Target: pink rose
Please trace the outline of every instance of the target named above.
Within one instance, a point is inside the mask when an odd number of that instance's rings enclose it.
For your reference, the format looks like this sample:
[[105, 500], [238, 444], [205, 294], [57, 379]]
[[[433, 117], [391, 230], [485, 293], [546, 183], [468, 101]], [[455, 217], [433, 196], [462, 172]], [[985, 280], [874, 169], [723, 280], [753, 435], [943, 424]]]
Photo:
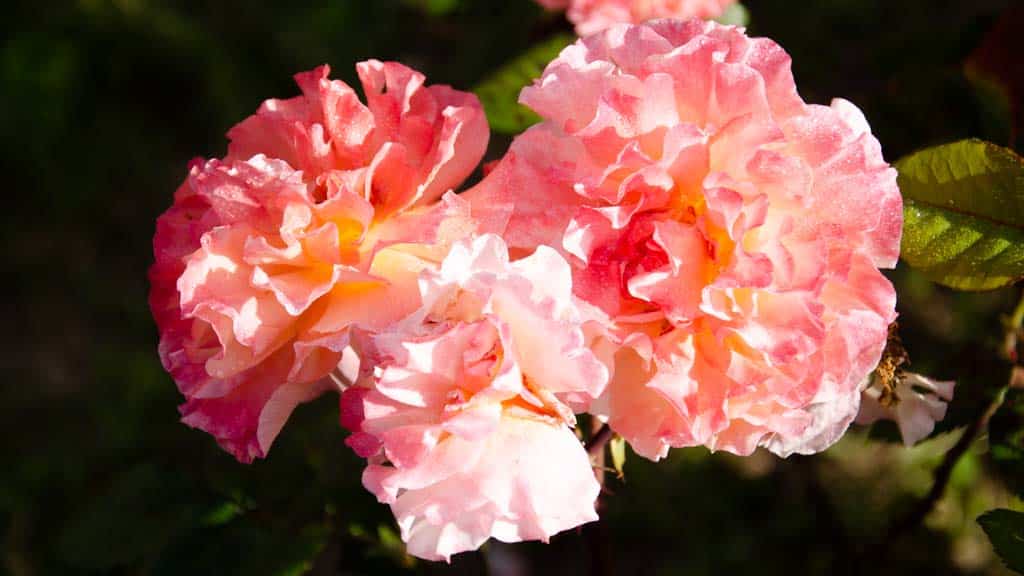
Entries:
[[465, 197], [482, 206], [509, 204], [515, 207], [504, 236], [512, 251], [529, 251], [541, 244], [559, 247], [572, 263], [575, 294], [603, 317], [606, 343], [598, 347], [616, 368], [606, 392], [593, 407], [643, 455], [659, 459], [671, 447], [700, 445], [746, 455], [761, 445], [780, 455], [821, 451], [835, 441], [858, 413], [860, 383], [878, 362], [894, 312], [895, 292], [878, 268], [894, 266], [898, 253], [903, 213], [894, 170], [886, 163], [863, 115], [852, 103], [836, 99], [830, 106], [806, 105], [796, 91], [787, 54], [771, 40], [748, 38], [741, 29], [709, 22], [661, 20], [642, 25], [619, 25], [568, 47], [520, 97], [545, 120], [518, 137], [501, 163]]
[[424, 76], [399, 64], [368, 61], [357, 66], [369, 104], [365, 107], [347, 84], [327, 79], [327, 66], [295, 76], [304, 95], [287, 100], [267, 100], [254, 115], [232, 128], [227, 159], [194, 162], [171, 207], [158, 221], [154, 244], [155, 263], [151, 270], [150, 304], [160, 331], [160, 356], [187, 400], [181, 408], [184, 422], [213, 434], [225, 449], [244, 462], [263, 456], [294, 407], [331, 387], [326, 377], [338, 366], [352, 326], [377, 329], [413, 310], [420, 304], [416, 283], [420, 270], [437, 264], [453, 240], [475, 230], [465, 202], [453, 195], [440, 197], [471, 173], [485, 150], [489, 129], [476, 97], [441, 86], [424, 87]]
[[342, 424], [354, 432], [346, 442], [369, 461], [362, 482], [383, 502], [391, 505], [410, 554], [434, 560], [478, 547], [491, 536], [508, 542], [532, 539], [547, 540], [552, 534], [597, 519], [594, 506], [599, 489], [585, 450], [573, 432], [574, 413], [582, 410], [605, 389], [607, 369], [586, 346], [581, 317], [571, 295], [571, 273], [565, 260], [552, 250], [541, 246], [532, 255], [510, 264], [504, 243], [497, 236], [487, 235], [455, 245], [438, 273], [426, 271], [421, 282], [422, 308], [391, 330], [369, 338], [361, 350], [375, 371], [369, 380], [346, 390], [342, 397]]
[[620, 23], [641, 23], [651, 19], [668, 18], [684, 20], [693, 18], [710, 19], [719, 17], [729, 5], [733, 4], [736, 0], [536, 0], [548, 10], [567, 9], [567, 17], [574, 24], [578, 35], [585, 36], [598, 32]]

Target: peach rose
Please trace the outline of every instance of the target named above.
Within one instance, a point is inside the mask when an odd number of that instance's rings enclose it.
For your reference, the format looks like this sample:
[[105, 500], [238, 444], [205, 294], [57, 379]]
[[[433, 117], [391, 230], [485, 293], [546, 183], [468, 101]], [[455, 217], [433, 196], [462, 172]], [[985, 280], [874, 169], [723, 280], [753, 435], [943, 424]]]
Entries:
[[376, 330], [420, 305], [416, 282], [420, 271], [438, 264], [452, 241], [476, 230], [465, 202], [447, 192], [472, 172], [486, 148], [489, 129], [476, 97], [441, 86], [425, 87], [422, 75], [399, 64], [368, 61], [357, 66], [369, 104], [364, 106], [346, 83], [328, 80], [326, 66], [295, 76], [304, 95], [287, 100], [267, 100], [256, 113], [230, 130], [229, 155], [223, 160], [195, 161], [171, 208], [157, 221], [149, 301], [160, 332], [160, 357], [187, 399], [181, 410], [184, 422], [213, 434], [225, 449], [245, 463], [265, 454], [293, 408], [332, 386], [326, 377], [337, 368], [353, 325]]
[[607, 369], [585, 345], [581, 316], [572, 298], [570, 266], [555, 251], [541, 246], [532, 255], [510, 264], [504, 243], [497, 236], [487, 235], [455, 245], [438, 273], [425, 272], [421, 283], [422, 309], [389, 331], [373, 336], [361, 351], [373, 368], [372, 377], [342, 393], [342, 424], [354, 432], [346, 442], [370, 462], [363, 476], [364, 485], [393, 509], [410, 554], [429, 559], [448, 559], [452, 553], [475, 549], [492, 536], [504, 541], [543, 540], [560, 531], [597, 519], [594, 507], [599, 487], [582, 444], [573, 433], [574, 412], [584, 410], [592, 399], [601, 394], [608, 379]]
[[859, 410], [861, 380], [877, 365], [894, 312], [895, 291], [878, 269], [895, 265], [903, 217], [895, 171], [886, 163], [863, 115], [852, 103], [837, 99], [829, 106], [807, 105], [796, 92], [788, 55], [772, 40], [748, 38], [742, 29], [709, 22], [660, 20], [641, 25], [620, 25], [568, 46], [520, 96], [544, 120], [517, 138], [500, 164], [466, 196], [473, 204], [515, 206], [504, 237], [517, 254], [542, 245], [558, 246], [572, 263], [575, 294], [601, 316], [605, 331], [602, 355], [616, 368], [606, 393], [593, 407], [643, 455], [659, 459], [671, 447], [700, 445], [746, 455], [761, 445], [780, 455], [821, 451], [841, 436]]

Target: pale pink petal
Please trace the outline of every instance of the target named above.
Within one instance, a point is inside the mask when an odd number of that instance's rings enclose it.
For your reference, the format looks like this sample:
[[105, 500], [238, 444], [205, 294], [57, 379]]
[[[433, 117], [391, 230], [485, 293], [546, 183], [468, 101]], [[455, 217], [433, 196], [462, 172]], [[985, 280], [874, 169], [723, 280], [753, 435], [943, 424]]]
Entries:
[[547, 540], [556, 533], [597, 519], [594, 505], [599, 489], [586, 453], [579, 442], [569, 430], [539, 422], [507, 418], [481, 448], [479, 459], [464, 470], [427, 487], [405, 489], [403, 481], [389, 480], [399, 486], [399, 495], [391, 505], [411, 554], [431, 560], [449, 559], [452, 554], [474, 549], [490, 537], [509, 542], [528, 540]]
[[422, 307], [384, 332], [368, 335], [357, 342], [364, 360], [374, 365], [373, 377], [343, 393], [342, 424], [352, 432], [346, 442], [369, 462], [362, 481], [381, 501], [391, 505], [410, 554], [429, 559], [448, 559], [454, 553], [474, 549], [491, 537], [509, 541], [547, 539], [555, 533], [595, 519], [594, 504], [599, 489], [585, 449], [569, 427], [575, 424], [574, 409], [584, 409], [607, 385], [608, 369], [589, 348], [583, 314], [575, 305], [568, 263], [552, 248], [539, 249], [532, 255], [512, 264], [502, 238], [489, 234], [455, 243], [438, 270], [425, 270], [419, 280]]
[[908, 447], [913, 446], [931, 434], [936, 424], [945, 417], [948, 403], [953, 399], [954, 387], [955, 383], [951, 381], [936, 381], [915, 373], [906, 373], [900, 377], [895, 389], [895, 396], [888, 405], [882, 405], [879, 400], [880, 387], [867, 385], [864, 389], [860, 411], [856, 417], [856, 422], [863, 425], [870, 424], [880, 419], [895, 420], [899, 428], [904, 444]]

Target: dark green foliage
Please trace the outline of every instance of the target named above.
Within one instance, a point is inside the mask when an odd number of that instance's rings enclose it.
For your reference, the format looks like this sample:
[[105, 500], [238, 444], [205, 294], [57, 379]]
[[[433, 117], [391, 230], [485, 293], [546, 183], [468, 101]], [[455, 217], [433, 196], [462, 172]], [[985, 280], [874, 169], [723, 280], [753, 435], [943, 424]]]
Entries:
[[977, 519], [990, 539], [996, 552], [1008, 567], [1019, 573], [1024, 574], [1024, 513], [1001, 509], [997, 509], [986, 513]]
[[73, 514], [69, 523], [65, 526], [60, 539], [59, 550], [68, 563], [77, 567], [94, 570], [105, 570], [139, 561], [160, 551], [174, 535], [196, 521], [198, 503], [194, 491], [180, 485], [179, 478], [174, 472], [162, 471], [148, 462], [126, 470], [110, 481], [106, 490], [93, 500], [84, 502], [82, 509]]

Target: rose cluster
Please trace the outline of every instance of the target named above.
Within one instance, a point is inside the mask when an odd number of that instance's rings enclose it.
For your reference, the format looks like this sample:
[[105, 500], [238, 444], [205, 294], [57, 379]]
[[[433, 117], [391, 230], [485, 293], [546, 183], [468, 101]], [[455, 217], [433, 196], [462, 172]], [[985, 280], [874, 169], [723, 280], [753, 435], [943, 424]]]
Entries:
[[442, 560], [494, 538], [507, 541], [540, 539], [596, 519], [595, 504], [600, 488], [575, 423], [584, 412], [625, 438], [638, 454], [657, 460], [674, 447], [703, 446], [747, 456], [760, 446], [782, 456], [821, 451], [836, 441], [857, 415], [865, 380], [879, 361], [895, 311], [895, 292], [879, 269], [894, 266], [903, 218], [895, 171], [886, 163], [863, 115], [848, 101], [809, 105], [797, 94], [787, 54], [771, 40], [748, 37], [742, 29], [703, 21], [662, 20], [614, 26], [567, 47], [520, 96], [543, 120], [520, 135], [479, 184], [456, 194], [485, 154], [489, 127], [476, 96], [426, 82], [422, 75], [400, 64], [366, 61], [356, 66], [366, 102], [324, 67], [295, 76], [302, 95], [268, 102], [230, 131], [226, 158], [193, 162], [171, 208], [158, 219], [150, 303], [160, 331], [160, 357], [184, 396], [183, 422], [207, 432], [243, 463], [265, 455], [294, 407], [327, 391], [340, 391], [340, 417], [348, 446], [367, 461], [362, 484], [392, 509], [411, 555]]

